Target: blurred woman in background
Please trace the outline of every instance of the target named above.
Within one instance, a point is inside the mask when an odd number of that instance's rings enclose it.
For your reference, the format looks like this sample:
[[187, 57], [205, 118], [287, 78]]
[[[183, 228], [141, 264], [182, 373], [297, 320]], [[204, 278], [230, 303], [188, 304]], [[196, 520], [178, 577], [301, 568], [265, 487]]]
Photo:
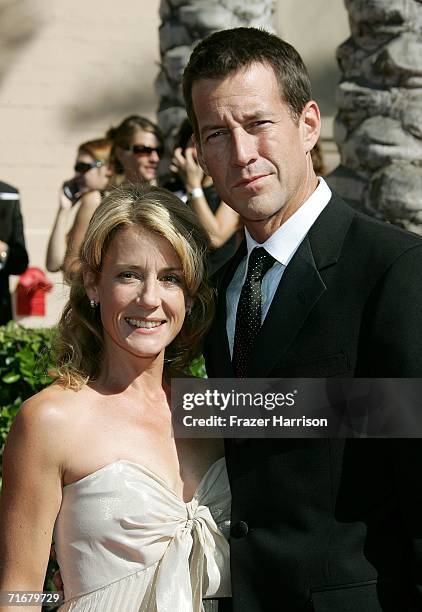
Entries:
[[109, 182], [110, 175], [109, 160], [112, 144], [111, 140], [106, 137], [85, 142], [79, 148], [74, 168], [75, 174], [73, 178], [63, 183], [59, 193], [59, 206], [47, 248], [46, 267], [48, 271], [54, 272], [71, 267], [76, 260], [78, 251], [93, 213], [101, 201], [101, 197]]
[[164, 143], [162, 134], [158, 126], [146, 118], [138, 115], [131, 115], [123, 120], [117, 127], [110, 128], [106, 136], [113, 141], [111, 156], [111, 164], [113, 172], [116, 177], [115, 183], [134, 183], [144, 182], [154, 185], [156, 184], [159, 163], [164, 151]]

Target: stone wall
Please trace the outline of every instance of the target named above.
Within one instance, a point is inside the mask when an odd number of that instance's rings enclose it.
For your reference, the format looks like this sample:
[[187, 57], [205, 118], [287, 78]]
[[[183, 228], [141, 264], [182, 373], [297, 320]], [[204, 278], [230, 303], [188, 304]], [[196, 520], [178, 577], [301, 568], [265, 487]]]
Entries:
[[341, 153], [341, 163], [330, 179], [330, 183], [357, 208], [416, 232], [422, 234], [422, 0], [345, 0], [346, 7], [349, 12], [351, 35], [338, 49], [337, 56], [343, 77], [337, 92], [338, 113], [335, 124], [335, 138]]
[[246, 26], [263, 27], [270, 30], [274, 30], [273, 18], [275, 7], [275, 0], [250, 0], [246, 2], [242, 0], [161, 0], [160, 7], [161, 24], [160, 29], [160, 45], [161, 59], [160, 70], [156, 84], [156, 89], [159, 100], [158, 119], [167, 141], [172, 135], [186, 115], [181, 87], [181, 81], [183, 70], [188, 61], [192, 49], [196, 42], [215, 31], [235, 27]]

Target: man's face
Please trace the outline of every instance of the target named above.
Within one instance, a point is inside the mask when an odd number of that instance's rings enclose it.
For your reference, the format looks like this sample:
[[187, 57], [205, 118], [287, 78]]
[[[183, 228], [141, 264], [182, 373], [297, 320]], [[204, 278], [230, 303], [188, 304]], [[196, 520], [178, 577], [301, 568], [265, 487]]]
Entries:
[[260, 63], [255, 63], [221, 79], [202, 79], [194, 82], [192, 93], [193, 104], [198, 124], [200, 139], [198, 147], [204, 169], [210, 174], [221, 198], [239, 213], [252, 235], [261, 242], [274, 232], [303, 202], [317, 186], [310, 157], [310, 150], [318, 139], [320, 123], [318, 107], [314, 101], [308, 103], [297, 121], [292, 118], [288, 105], [281, 99], [279, 86], [272, 68]]

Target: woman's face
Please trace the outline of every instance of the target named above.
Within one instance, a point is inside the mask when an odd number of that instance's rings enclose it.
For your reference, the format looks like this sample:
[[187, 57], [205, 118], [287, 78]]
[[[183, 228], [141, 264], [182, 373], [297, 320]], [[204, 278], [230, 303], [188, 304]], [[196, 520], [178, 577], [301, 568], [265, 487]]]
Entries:
[[158, 167], [160, 159], [160, 143], [153, 133], [144, 131], [138, 128], [134, 133], [132, 140], [128, 149], [117, 147], [116, 154], [124, 169], [124, 173], [127, 180], [132, 182], [141, 181], [151, 182], [156, 179]]
[[109, 165], [106, 163], [95, 159], [87, 153], [83, 152], [78, 154], [75, 165], [75, 173], [79, 180], [82, 187], [89, 191], [96, 190], [103, 191], [107, 186], [111, 174]]
[[174, 339], [181, 329], [190, 300], [187, 296], [181, 262], [175, 250], [164, 237], [138, 228], [130, 227], [118, 231], [111, 242], [102, 263], [102, 269], [98, 278], [94, 279], [88, 274], [85, 278], [87, 293], [89, 298], [99, 302], [104, 333], [106, 355], [121, 358], [121, 353], [117, 347], [137, 357], [150, 360], [164, 355], [164, 350]]

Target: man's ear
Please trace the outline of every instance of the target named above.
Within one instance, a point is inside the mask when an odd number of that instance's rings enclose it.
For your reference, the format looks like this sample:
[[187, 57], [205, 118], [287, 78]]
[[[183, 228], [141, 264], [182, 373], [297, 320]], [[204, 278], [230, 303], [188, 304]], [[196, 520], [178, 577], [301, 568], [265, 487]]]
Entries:
[[99, 301], [99, 295], [97, 287], [97, 275], [91, 270], [84, 270], [83, 275], [84, 285], [87, 296], [89, 300], [94, 300], [97, 304]]
[[199, 140], [196, 136], [197, 135], [193, 134], [192, 138], [196, 148], [197, 154], [198, 162], [201, 168], [207, 176], [210, 176], [210, 174], [207, 167], [203, 157], [201, 144]]
[[304, 107], [300, 119], [300, 127], [302, 131], [302, 135], [305, 152], [309, 152], [317, 142], [320, 135], [321, 126], [320, 111], [316, 102], [311, 99]]

